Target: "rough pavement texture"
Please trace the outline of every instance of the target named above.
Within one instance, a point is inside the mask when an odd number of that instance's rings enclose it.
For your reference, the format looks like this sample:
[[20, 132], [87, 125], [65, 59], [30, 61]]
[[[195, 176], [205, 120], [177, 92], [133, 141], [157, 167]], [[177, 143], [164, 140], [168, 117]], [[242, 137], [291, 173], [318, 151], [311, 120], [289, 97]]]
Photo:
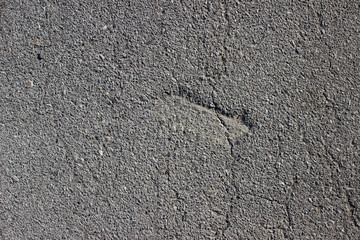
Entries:
[[360, 5], [358, 1], [240, 1], [233, 0], [221, 1], [56, 1], [52, 0], [22, 1], [2, 0], [0, 4], [1, 31], [0, 104], [0, 239], [302, 239], [360, 239], [360, 233], [360, 35]]

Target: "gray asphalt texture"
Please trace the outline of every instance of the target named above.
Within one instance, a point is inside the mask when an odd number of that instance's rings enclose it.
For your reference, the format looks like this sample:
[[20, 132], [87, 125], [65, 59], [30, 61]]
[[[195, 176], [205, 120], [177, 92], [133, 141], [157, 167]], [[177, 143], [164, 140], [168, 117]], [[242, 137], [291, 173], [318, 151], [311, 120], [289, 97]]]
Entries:
[[0, 6], [1, 24], [0, 113], [0, 239], [360, 239], [360, 5], [359, 1], [209, 1], [88, 1], [58, 1], [50, 0], [28, 1], [2, 0]]

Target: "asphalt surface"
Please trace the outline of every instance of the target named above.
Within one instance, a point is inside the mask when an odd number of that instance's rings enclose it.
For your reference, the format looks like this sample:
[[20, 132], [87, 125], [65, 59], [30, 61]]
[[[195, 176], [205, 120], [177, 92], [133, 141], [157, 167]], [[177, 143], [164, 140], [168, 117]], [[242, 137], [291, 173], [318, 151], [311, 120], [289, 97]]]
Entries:
[[360, 239], [360, 5], [359, 1], [187, 1], [74, 1], [15, 1], [2, 0], [0, 4], [1, 31], [0, 106], [0, 239]]

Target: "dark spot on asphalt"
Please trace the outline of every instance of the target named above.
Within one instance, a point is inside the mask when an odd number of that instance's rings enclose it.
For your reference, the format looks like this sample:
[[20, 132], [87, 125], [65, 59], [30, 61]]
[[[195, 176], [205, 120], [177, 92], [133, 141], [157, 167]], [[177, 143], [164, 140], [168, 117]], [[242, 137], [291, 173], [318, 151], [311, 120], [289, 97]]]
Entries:
[[254, 127], [254, 121], [251, 116], [249, 110], [245, 110], [244, 108], [242, 115], [241, 113], [241, 120], [243, 124], [244, 124], [251, 129], [252, 128]]

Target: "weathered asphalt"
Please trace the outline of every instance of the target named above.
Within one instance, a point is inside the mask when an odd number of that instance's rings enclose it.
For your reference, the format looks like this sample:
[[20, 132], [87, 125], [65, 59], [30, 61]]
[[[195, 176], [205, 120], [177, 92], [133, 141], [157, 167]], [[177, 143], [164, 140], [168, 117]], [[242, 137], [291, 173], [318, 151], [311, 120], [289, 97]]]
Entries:
[[30, 1], [2, 0], [0, 4], [1, 31], [0, 94], [0, 239], [360, 239], [360, 234], [360, 13], [360, 5], [358, 1], [195, 1], [60, 1], [48, 0]]

